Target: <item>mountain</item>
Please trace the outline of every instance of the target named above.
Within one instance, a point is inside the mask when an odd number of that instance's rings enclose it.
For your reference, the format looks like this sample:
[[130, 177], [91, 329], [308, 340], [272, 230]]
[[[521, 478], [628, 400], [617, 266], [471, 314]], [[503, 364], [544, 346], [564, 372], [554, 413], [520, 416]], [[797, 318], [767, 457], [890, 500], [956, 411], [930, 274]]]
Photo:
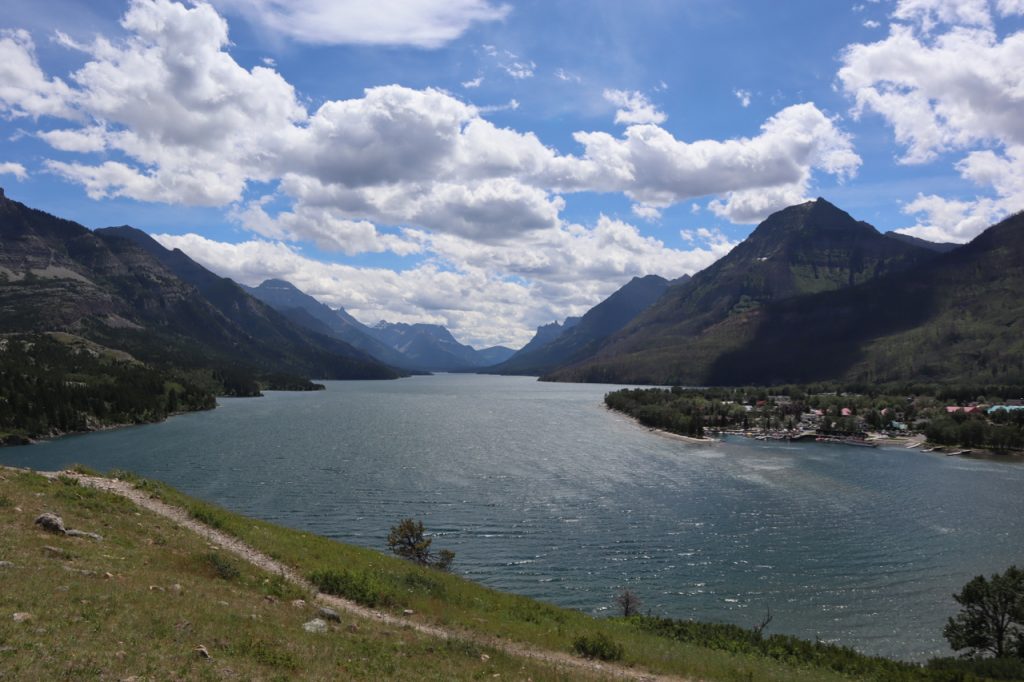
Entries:
[[728, 254], [687, 281], [670, 288], [661, 299], [601, 345], [592, 356], [572, 365], [564, 365], [550, 373], [552, 379], [638, 383], [676, 383], [699, 385], [709, 382], [712, 365], [722, 353], [738, 348], [751, 339], [764, 306], [776, 301], [847, 288], [911, 267], [937, 257], [934, 251], [884, 235], [821, 198], [773, 213]]
[[516, 351], [502, 346], [496, 346], [479, 350], [459, 343], [446, 328], [438, 325], [417, 324], [412, 325], [381, 322], [374, 328], [364, 325], [342, 308], [332, 309], [285, 280], [266, 280], [257, 287], [245, 288], [254, 296], [267, 303], [296, 323], [307, 328], [345, 341], [390, 365], [411, 371], [461, 371], [501, 362], [507, 359]]
[[[638, 315], [660, 299], [670, 287], [669, 281], [656, 275], [649, 275], [644, 277], [636, 277], [586, 313], [577, 323], [555, 335], [549, 342], [535, 345], [533, 349], [525, 348], [507, 361], [487, 370], [498, 374], [520, 374], [531, 375], [542, 374], [560, 366], [586, 358], [596, 351], [603, 341], [626, 325]], [[553, 329], [544, 333], [550, 334], [558, 329]]]
[[498, 364], [507, 360], [515, 354], [517, 350], [498, 345], [477, 350], [476, 366], [483, 367]]
[[242, 287], [251, 295], [262, 301], [281, 313], [293, 322], [313, 331], [341, 340], [389, 365], [409, 370], [415, 369], [415, 362], [373, 336], [369, 328], [347, 313], [343, 308], [333, 309], [297, 288], [289, 282], [277, 278], [263, 281], [258, 287]]
[[548, 324], [538, 326], [534, 336], [531, 340], [508, 359], [511, 360], [519, 356], [530, 354], [549, 344], [566, 331], [576, 325], [580, 321], [581, 317], [568, 317], [561, 323], [556, 321]]
[[400, 352], [412, 361], [416, 369], [428, 371], [465, 371], [484, 365], [478, 352], [470, 346], [459, 343], [445, 326], [421, 323], [411, 324], [381, 321], [369, 330], [380, 341]]
[[1019, 213], [986, 230], [970, 243], [914, 267], [850, 289], [780, 302], [766, 308], [747, 342], [718, 358], [708, 376], [714, 383], [765, 383], [830, 379], [867, 383], [902, 382], [956, 383], [961, 385], [1024, 384], [1024, 213]]
[[940, 253], [945, 253], [958, 248], [961, 244], [946, 242], [935, 242], [891, 231], [885, 233], [884, 236], [909, 244], [917, 246]]
[[214, 372], [266, 377], [282, 375], [329, 378], [394, 378], [399, 373], [347, 344], [303, 329], [247, 294], [233, 281], [216, 276], [177, 250], [169, 251], [140, 231], [125, 227], [94, 231], [11, 200], [0, 191], [0, 333], [69, 332], [109, 348], [123, 350], [144, 362], [185, 368], [203, 368]]

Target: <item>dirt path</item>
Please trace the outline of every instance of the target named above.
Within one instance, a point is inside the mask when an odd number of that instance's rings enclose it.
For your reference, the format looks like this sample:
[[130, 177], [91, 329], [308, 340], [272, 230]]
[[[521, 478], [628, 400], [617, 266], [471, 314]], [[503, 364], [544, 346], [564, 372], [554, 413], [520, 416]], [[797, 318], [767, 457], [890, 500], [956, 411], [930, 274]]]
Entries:
[[76, 478], [81, 484], [122, 496], [136, 504], [196, 533], [211, 543], [221, 547], [264, 571], [281, 575], [294, 584], [315, 595], [316, 602], [342, 612], [402, 628], [407, 628], [432, 637], [465, 641], [481, 646], [497, 649], [513, 656], [540, 661], [554, 666], [566, 672], [577, 671], [612, 679], [640, 680], [652, 682], [689, 679], [647, 673], [622, 666], [579, 658], [566, 653], [536, 648], [529, 645], [429, 624], [368, 608], [339, 597], [318, 592], [316, 587], [290, 567], [269, 557], [235, 537], [210, 527], [194, 519], [184, 510], [152, 497], [125, 481], [66, 472], [38, 472], [50, 478], [55, 478], [59, 475]]

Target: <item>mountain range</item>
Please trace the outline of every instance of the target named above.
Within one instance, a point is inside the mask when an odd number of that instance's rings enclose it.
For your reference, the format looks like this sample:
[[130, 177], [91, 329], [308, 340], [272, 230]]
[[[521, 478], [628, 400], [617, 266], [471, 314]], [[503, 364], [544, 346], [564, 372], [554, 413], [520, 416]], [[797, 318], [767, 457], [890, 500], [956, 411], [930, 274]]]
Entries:
[[258, 377], [390, 378], [416, 371], [475, 371], [502, 374], [541, 375], [548, 380], [697, 385], [832, 381], [985, 381], [989, 383], [1024, 381], [1024, 216], [1013, 215], [966, 245], [937, 244], [895, 233], [883, 234], [822, 199], [786, 208], [768, 217], [732, 251], [696, 275], [671, 281], [655, 275], [636, 277], [580, 317], [542, 325], [528, 344], [517, 351], [499, 346], [479, 350], [461, 343], [442, 325], [383, 322], [366, 326], [342, 308], [332, 308], [283, 280], [268, 280], [255, 287], [244, 287], [209, 271], [178, 250], [168, 250], [143, 232], [127, 226], [92, 230], [7, 199], [0, 189], [0, 333], [65, 332], [157, 365], [246, 373]]
[[544, 326], [538, 329], [537, 334], [528, 344], [501, 364], [490, 367], [487, 371], [500, 374], [521, 374], [530, 375], [543, 374], [559, 367], [587, 358], [596, 351], [607, 338], [622, 328], [643, 311], [662, 298], [670, 285], [669, 281], [656, 275], [650, 275], [643, 277], [636, 277], [578, 319], [570, 318], [560, 327]]
[[410, 371], [466, 371], [498, 363], [508, 358], [514, 351], [499, 345], [478, 350], [458, 342], [446, 328], [441, 325], [392, 323], [382, 321], [371, 327], [363, 324], [342, 308], [333, 309], [284, 280], [270, 279], [255, 287], [244, 287], [248, 293], [274, 308], [295, 323], [308, 329], [346, 342], [387, 364]]
[[294, 324], [272, 308], [247, 294], [240, 286], [207, 270], [178, 250], [168, 251], [144, 232], [125, 226], [94, 231], [9, 199], [0, 190], [0, 333], [66, 332], [126, 353], [149, 364], [245, 375], [263, 380], [266, 385], [293, 381], [282, 377], [315, 377], [331, 379], [397, 378], [401, 373], [347, 343]]
[[760, 384], [825, 380], [848, 381], [1020, 382], [1024, 378], [1024, 218], [1018, 214], [989, 229], [969, 244], [949, 250], [885, 235], [820, 198], [773, 214], [727, 255], [664, 296], [604, 342], [589, 358], [555, 369], [545, 378], [567, 381], [703, 385], [716, 384]]

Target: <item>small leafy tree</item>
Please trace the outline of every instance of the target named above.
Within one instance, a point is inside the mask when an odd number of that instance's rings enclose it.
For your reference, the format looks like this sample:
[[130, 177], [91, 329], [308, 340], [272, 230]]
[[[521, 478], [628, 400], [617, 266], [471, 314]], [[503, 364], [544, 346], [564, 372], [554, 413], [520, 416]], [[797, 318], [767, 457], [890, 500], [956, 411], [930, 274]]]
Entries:
[[983, 656], [987, 653], [998, 658], [1014, 655], [1024, 657], [1024, 571], [1012, 566], [1002, 574], [994, 574], [988, 580], [982, 574], [968, 582], [954, 598], [962, 608], [957, 615], [949, 619], [942, 633], [955, 651], [967, 650], [966, 656]]
[[440, 551], [436, 558], [430, 549], [433, 539], [426, 537], [423, 522], [406, 517], [390, 529], [387, 541], [390, 548], [395, 554], [422, 566], [430, 566], [443, 570], [449, 570], [456, 553], [446, 549]]

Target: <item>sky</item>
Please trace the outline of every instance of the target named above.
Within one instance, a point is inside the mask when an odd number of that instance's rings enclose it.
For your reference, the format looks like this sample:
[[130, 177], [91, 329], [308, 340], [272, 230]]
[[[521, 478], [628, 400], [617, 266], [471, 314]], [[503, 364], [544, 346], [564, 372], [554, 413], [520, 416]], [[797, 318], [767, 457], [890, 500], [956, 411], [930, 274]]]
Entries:
[[937, 241], [966, 242], [1006, 215], [1024, 209], [1024, 0], [795, 0], [783, 3], [733, 0], [215, 0], [182, 4], [166, 0], [5, 0], [0, 23], [0, 183], [9, 197], [94, 228], [130, 223], [213, 270], [248, 285], [279, 277], [370, 324], [380, 320], [444, 324], [466, 344], [521, 346], [539, 325], [582, 313], [636, 276], [655, 274], [671, 279], [700, 270], [724, 255], [772, 211], [821, 196], [874, 226]]

